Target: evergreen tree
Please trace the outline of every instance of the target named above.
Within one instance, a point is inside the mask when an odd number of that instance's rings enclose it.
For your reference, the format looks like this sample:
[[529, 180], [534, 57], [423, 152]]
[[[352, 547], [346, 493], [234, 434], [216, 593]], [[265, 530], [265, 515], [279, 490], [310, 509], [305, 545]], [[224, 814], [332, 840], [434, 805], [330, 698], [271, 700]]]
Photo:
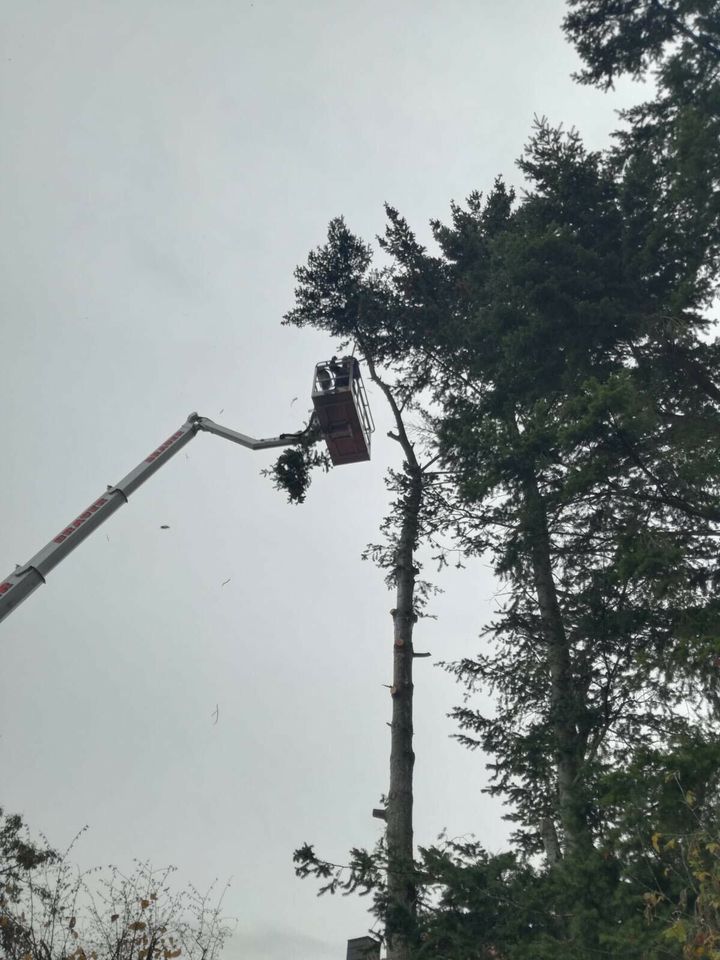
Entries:
[[[643, 78], [653, 69], [657, 95], [623, 115], [624, 125], [607, 153], [588, 153], [577, 134], [539, 123], [520, 165], [529, 187], [519, 203], [500, 179], [486, 198], [472, 193], [465, 206], [453, 205], [451, 224], [432, 223], [436, 251], [428, 252], [396, 209], [387, 207], [388, 227], [380, 243], [389, 265], [374, 270], [369, 249], [338, 219], [331, 224], [320, 273], [311, 254], [290, 319], [373, 343], [374, 356], [430, 398], [435, 472], [428, 475], [442, 509], [434, 518], [467, 554], [490, 556], [508, 598], [485, 634], [490, 643], [477, 657], [448, 666], [471, 693], [479, 685], [495, 693], [495, 711], [486, 717], [467, 700], [456, 712], [463, 742], [492, 754], [493, 792], [502, 797], [517, 828], [515, 859], [491, 858], [477, 848], [425, 850], [418, 868], [420, 954], [443, 956], [574, 957], [713, 956], [714, 810], [718, 797], [718, 522], [720, 518], [720, 355], [705, 313], [715, 294], [720, 240], [720, 80], [720, 8], [708, 0], [572, 0], [565, 27], [587, 66], [580, 80], [608, 87], [622, 73]], [[467, 893], [490, 882], [538, 907], [537, 913], [492, 914]], [[359, 851], [346, 883], [373, 886], [373, 860]], [[545, 865], [523, 859], [544, 851]]]
[[[682, 306], [688, 298], [706, 297], [716, 288], [720, 232], [720, 5], [712, 0], [569, 0], [570, 11], [564, 20], [564, 30], [585, 63], [576, 79], [608, 89], [623, 74], [639, 80], [653, 80], [654, 97], [620, 114], [623, 121], [612, 155], [617, 168], [622, 169], [627, 188], [627, 201], [646, 221], [646, 228], [638, 239], [638, 252], [646, 257], [659, 283], [670, 279], [675, 285], [674, 297]], [[694, 279], [684, 283], [682, 274], [689, 271]]]
[[301, 272], [295, 318], [347, 336], [371, 339], [376, 356], [432, 398], [438, 467], [431, 479], [445, 508], [441, 520], [467, 553], [490, 555], [510, 598], [488, 631], [496, 649], [450, 667], [470, 690], [479, 683], [496, 692], [496, 713], [486, 718], [467, 704], [456, 711], [467, 745], [481, 744], [493, 756], [494, 792], [506, 799], [525, 855], [543, 850], [577, 907], [566, 914], [562, 934], [571, 954], [593, 956], [603, 935], [596, 907], [599, 875], [619, 877], [598, 858], [612, 826], [602, 802], [607, 776], [634, 763], [650, 747], [664, 749], [717, 732], [708, 708], [716, 694], [715, 676], [706, 670], [708, 657], [718, 657], [715, 585], [718, 496], [716, 346], [706, 342], [704, 263], [690, 257], [668, 267], [665, 248], [654, 253], [647, 210], [629, 202], [630, 182], [611, 157], [586, 152], [578, 136], [540, 124], [521, 164], [531, 188], [519, 204], [499, 180], [486, 200], [473, 193], [465, 207], [453, 206], [451, 225], [432, 224], [438, 252], [428, 253], [396, 210], [388, 208], [389, 225], [381, 244], [392, 265], [373, 271], [368, 248], [339, 219], [331, 224], [320, 273], [315, 253]]
[[[404, 413], [414, 402], [415, 385], [413, 381], [388, 383], [376, 362], [372, 338], [354, 329], [345, 329], [341, 323], [325, 323], [313, 313], [313, 320], [345, 344], [352, 335], [363, 354], [372, 381], [377, 385], [389, 405], [395, 428], [390, 434], [403, 452], [402, 470], [390, 470], [386, 483], [393, 497], [389, 514], [381, 528], [384, 538], [381, 543], [368, 546], [366, 553], [386, 573], [386, 584], [394, 591], [393, 624], [393, 667], [391, 688], [392, 708], [389, 788], [380, 812], [386, 823], [385, 838], [374, 858], [361, 851], [353, 852], [362, 865], [371, 864], [376, 913], [385, 930], [388, 960], [409, 960], [417, 940], [417, 890], [413, 834], [413, 777], [415, 757], [413, 746], [413, 699], [414, 627], [424, 608], [431, 587], [419, 578], [420, 568], [416, 553], [420, 542], [432, 537], [434, 527], [432, 493], [427, 464], [408, 433]], [[317, 465], [318, 455], [308, 447], [283, 453], [269, 472], [278, 488], [287, 492], [290, 500], [301, 504], [305, 498], [313, 465]], [[326, 275], [334, 273], [336, 251], [330, 246], [312, 252], [308, 268], [298, 269], [298, 300], [311, 287], [324, 285]], [[331, 867], [316, 857], [313, 848], [306, 844], [295, 853], [296, 871], [300, 876], [334, 877], [325, 889], [335, 891], [341, 882]], [[307, 322], [304, 308], [300, 306], [286, 318], [301, 327]], [[367, 886], [360, 866], [346, 890]], [[384, 856], [383, 884], [378, 885], [377, 855]], [[363, 249], [359, 244], [355, 251], [362, 261]]]

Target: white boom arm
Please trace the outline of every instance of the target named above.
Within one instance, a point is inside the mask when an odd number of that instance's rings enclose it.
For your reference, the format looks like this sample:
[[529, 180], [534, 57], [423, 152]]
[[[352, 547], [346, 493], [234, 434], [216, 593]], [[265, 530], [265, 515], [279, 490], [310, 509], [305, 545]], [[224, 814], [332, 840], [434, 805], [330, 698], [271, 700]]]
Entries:
[[127, 501], [130, 495], [179, 451], [200, 431], [208, 432], [232, 441], [252, 450], [258, 450], [291, 445], [299, 442], [307, 434], [307, 430], [271, 438], [258, 440], [224, 427], [207, 418], [191, 413], [184, 424], [148, 456], [115, 486], [109, 486], [103, 494], [92, 503], [23, 566], [18, 566], [13, 573], [0, 583], [0, 620], [2, 620], [36, 589], [46, 581], [46, 575], [112, 514]]

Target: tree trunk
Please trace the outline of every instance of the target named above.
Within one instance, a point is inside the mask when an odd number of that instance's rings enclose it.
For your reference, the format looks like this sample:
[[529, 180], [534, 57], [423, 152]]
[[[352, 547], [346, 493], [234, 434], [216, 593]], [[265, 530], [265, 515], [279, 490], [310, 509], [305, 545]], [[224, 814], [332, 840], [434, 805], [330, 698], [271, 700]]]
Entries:
[[551, 682], [550, 701], [551, 724], [554, 736], [555, 760], [558, 789], [558, 812], [563, 831], [566, 852], [570, 854], [588, 849], [591, 845], [581, 773], [584, 743], [578, 728], [580, 706], [571, 668], [570, 650], [558, 601], [553, 572], [546, 510], [535, 476], [525, 481], [529, 546], [534, 582], [544, 637], [547, 647]]
[[[592, 846], [582, 780], [582, 765], [584, 757], [584, 743], [578, 724], [583, 705], [578, 702], [580, 691], [576, 688], [572, 672], [570, 650], [557, 594], [552, 563], [551, 545], [545, 505], [534, 470], [530, 466], [521, 480], [526, 510], [526, 533], [536, 596], [547, 650], [551, 685], [550, 696], [550, 711], [558, 792], [558, 817], [562, 827], [565, 853], [570, 854], [589, 850]], [[507, 421], [513, 441], [519, 443], [522, 438], [513, 415]]]
[[388, 960], [409, 960], [416, 910], [416, 894], [413, 853], [413, 771], [415, 758], [413, 748], [413, 652], [412, 637], [416, 616], [414, 608], [414, 589], [417, 570], [414, 565], [414, 551], [418, 535], [418, 521], [422, 495], [422, 477], [419, 468], [407, 467], [409, 488], [402, 505], [402, 519], [396, 555], [396, 606], [392, 613], [394, 627], [390, 779], [386, 815], [387, 822], [386, 835], [388, 862], [388, 907], [387, 926]]
[[397, 432], [388, 434], [401, 445], [404, 456], [404, 487], [400, 504], [400, 526], [393, 561], [392, 572], [396, 590], [395, 607], [391, 612], [393, 620], [393, 659], [391, 743], [389, 788], [386, 807], [387, 887], [388, 896], [386, 922], [387, 960], [410, 960], [416, 933], [417, 893], [415, 875], [413, 835], [413, 776], [415, 757], [413, 748], [413, 630], [417, 618], [415, 610], [415, 584], [417, 573], [414, 556], [420, 533], [420, 514], [423, 501], [425, 477], [405, 428], [402, 411], [391, 390], [378, 375], [369, 351], [363, 348], [372, 379], [384, 394], [393, 414]]

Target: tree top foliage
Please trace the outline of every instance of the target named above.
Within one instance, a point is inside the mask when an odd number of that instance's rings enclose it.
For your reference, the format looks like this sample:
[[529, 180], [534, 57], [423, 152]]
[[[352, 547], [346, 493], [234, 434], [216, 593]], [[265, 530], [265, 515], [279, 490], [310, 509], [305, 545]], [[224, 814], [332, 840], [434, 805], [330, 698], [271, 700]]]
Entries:
[[617, 77], [627, 73], [635, 79], [643, 79], [652, 66], [663, 66], [668, 59], [675, 64], [682, 59], [716, 65], [720, 54], [720, 8], [715, 0], [567, 0], [570, 10], [563, 22], [564, 29], [586, 66], [576, 77], [580, 82], [610, 88]]

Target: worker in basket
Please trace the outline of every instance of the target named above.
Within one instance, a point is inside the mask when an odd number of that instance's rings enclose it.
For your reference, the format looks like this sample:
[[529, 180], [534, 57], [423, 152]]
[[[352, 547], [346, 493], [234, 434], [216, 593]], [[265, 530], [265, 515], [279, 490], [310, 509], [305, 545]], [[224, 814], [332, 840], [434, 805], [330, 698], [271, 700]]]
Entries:
[[354, 381], [360, 376], [359, 363], [355, 357], [346, 357], [339, 359], [333, 356], [330, 362], [329, 367], [333, 377], [335, 388], [347, 388], [350, 384], [351, 374]]

